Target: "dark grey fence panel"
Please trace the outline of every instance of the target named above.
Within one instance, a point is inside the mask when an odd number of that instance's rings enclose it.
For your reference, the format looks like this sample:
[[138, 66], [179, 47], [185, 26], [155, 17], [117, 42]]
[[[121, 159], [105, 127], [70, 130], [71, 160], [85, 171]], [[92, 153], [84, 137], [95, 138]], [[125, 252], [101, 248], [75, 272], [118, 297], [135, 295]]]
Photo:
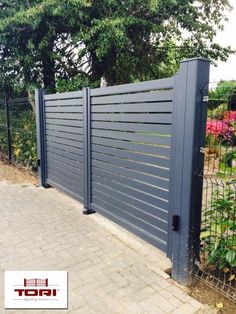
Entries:
[[45, 95], [43, 91], [37, 91], [38, 131], [38, 144], [41, 185], [45, 186], [49, 184], [62, 190], [75, 198], [83, 201], [85, 215], [97, 211], [123, 226], [166, 252], [173, 262], [173, 277], [183, 284], [188, 281], [192, 255], [199, 245], [200, 211], [199, 207], [203, 182], [196, 181], [195, 173], [203, 167], [203, 157], [200, 152], [200, 148], [204, 143], [204, 132], [203, 127], [206, 114], [203, 103], [202, 87], [208, 81], [209, 69], [209, 61], [196, 59], [184, 61], [181, 65], [180, 72], [173, 78], [95, 89], [85, 88], [79, 92]]
[[83, 201], [84, 196], [83, 181], [83, 150], [84, 146], [83, 141], [83, 100], [81, 92], [70, 92], [72, 93], [67, 93], [48, 95], [44, 95], [44, 99], [45, 138], [46, 174], [46, 183], [56, 187], [76, 198]]
[[91, 173], [91, 208], [102, 213], [136, 233], [167, 252], [168, 226], [169, 195], [170, 157], [172, 128], [173, 88], [172, 79], [167, 81], [158, 81], [147, 83], [143, 85], [143, 92], [138, 89], [140, 83], [132, 85], [132, 90], [124, 86], [111, 87], [109, 96], [103, 91], [91, 90]]

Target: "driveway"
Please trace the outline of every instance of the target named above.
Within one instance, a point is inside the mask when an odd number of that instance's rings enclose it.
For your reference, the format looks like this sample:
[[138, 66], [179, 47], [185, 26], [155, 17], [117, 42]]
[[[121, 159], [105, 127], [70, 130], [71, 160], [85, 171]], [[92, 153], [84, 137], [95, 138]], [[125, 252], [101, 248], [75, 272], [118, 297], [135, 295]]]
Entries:
[[[170, 267], [170, 262], [162, 252], [97, 214], [86, 216], [82, 215], [82, 205], [54, 189], [45, 189], [36, 187], [32, 185], [12, 184], [2, 181], [0, 185], [0, 228], [1, 232], [0, 243], [0, 313], [36, 313], [32, 310], [4, 310], [4, 270], [68, 270], [69, 282], [69, 310], [50, 310], [50, 314], [55, 313], [112, 313], [177, 313], [181, 314], [202, 313], [203, 306], [184, 293], [180, 288], [176, 286], [164, 271]], [[38, 310], [37, 313], [49, 313], [49, 311]], [[207, 309], [206, 313], [210, 313]]]

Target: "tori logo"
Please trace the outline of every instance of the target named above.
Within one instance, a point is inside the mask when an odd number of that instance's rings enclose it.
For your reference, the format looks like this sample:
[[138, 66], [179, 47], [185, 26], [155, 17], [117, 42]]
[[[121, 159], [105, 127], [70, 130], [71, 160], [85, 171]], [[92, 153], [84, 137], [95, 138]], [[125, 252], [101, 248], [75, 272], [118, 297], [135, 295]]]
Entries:
[[[18, 295], [19, 297], [23, 296], [30, 297], [34, 297], [41, 296], [39, 297], [46, 296], [50, 297], [53, 296], [57, 296], [57, 289], [41, 289], [43, 288], [37, 289], [30, 289], [26, 288], [28, 289], [14, 289], [15, 292], [19, 294]], [[24, 279], [24, 287], [41, 287], [43, 286], [48, 287], [48, 278], [46, 279]]]
[[5, 271], [5, 308], [17, 308], [15, 309], [24, 308], [56, 308], [67, 309], [67, 272], [63, 271], [37, 271], [33, 272], [13, 271]]

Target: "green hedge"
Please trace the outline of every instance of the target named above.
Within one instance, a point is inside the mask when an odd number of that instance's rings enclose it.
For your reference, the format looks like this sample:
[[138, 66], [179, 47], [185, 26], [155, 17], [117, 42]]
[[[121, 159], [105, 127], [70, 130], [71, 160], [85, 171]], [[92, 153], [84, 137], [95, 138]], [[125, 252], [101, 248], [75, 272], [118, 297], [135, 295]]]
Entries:
[[[36, 125], [35, 114], [31, 110], [27, 110], [19, 113], [11, 118], [11, 123], [12, 145], [12, 150], [13, 158], [16, 163], [20, 163], [33, 170], [37, 170], [37, 153], [36, 130]], [[0, 126], [0, 150], [6, 153], [8, 144], [7, 141], [7, 135], [6, 128]], [[5, 114], [4, 110], [0, 110], [0, 124], [5, 125]]]

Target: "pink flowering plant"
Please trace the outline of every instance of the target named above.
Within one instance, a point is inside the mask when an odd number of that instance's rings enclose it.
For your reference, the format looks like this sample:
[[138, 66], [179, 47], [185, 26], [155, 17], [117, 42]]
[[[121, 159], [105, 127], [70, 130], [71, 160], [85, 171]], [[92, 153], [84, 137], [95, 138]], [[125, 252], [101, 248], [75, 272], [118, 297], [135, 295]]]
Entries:
[[235, 130], [236, 118], [236, 111], [226, 111], [224, 115], [224, 116], [223, 120], [209, 119], [207, 121], [206, 131], [207, 139], [208, 143], [213, 141], [217, 143], [227, 144], [230, 145], [234, 145]]

